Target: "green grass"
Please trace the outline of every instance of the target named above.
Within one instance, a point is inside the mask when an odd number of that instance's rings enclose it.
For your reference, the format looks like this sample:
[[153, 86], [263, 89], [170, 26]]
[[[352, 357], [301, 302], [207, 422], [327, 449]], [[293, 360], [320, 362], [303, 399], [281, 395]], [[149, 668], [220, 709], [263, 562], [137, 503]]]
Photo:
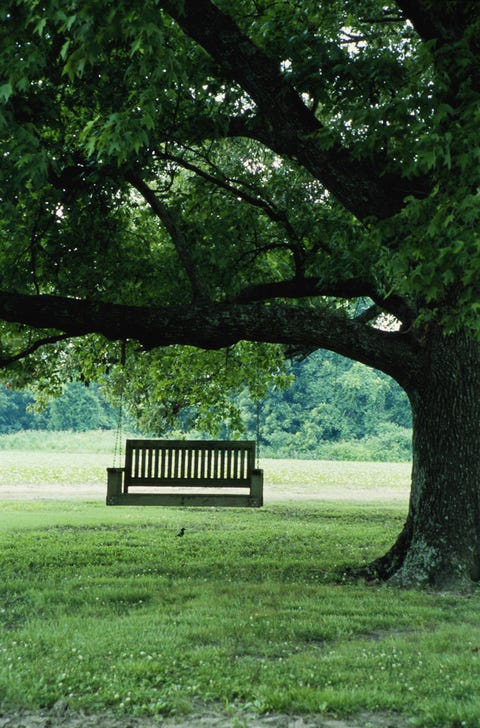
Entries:
[[[476, 697], [480, 675], [480, 623], [478, 599], [418, 592], [400, 592], [389, 588], [350, 583], [338, 576], [349, 567], [372, 559], [390, 545], [403, 520], [403, 507], [314, 503], [275, 504], [260, 510], [106, 508], [96, 502], [6, 501], [2, 502], [0, 605], [0, 702], [3, 709], [51, 707], [61, 697], [74, 709], [97, 711], [108, 709], [127, 714], [179, 714], [201, 703], [246, 706], [255, 711], [309, 712], [342, 715], [362, 710], [402, 712], [420, 726], [477, 726], [480, 722], [480, 700]], [[188, 529], [182, 540], [174, 535], [182, 524]]]
[[0, 451], [7, 451], [11, 450], [20, 451], [52, 452], [77, 453], [107, 453], [113, 450], [115, 443], [116, 433], [110, 430], [89, 431], [85, 432], [24, 430], [18, 432], [0, 435]]
[[[99, 483], [104, 494], [106, 466], [112, 453], [92, 452], [86, 438], [74, 453], [3, 450], [0, 499], [0, 710], [49, 708], [63, 698], [73, 710], [139, 715], [179, 715], [204, 705], [261, 712], [312, 713], [339, 716], [365, 711], [395, 711], [417, 726], [479, 727], [480, 721], [480, 618], [478, 597], [398, 591], [387, 587], [351, 582], [341, 575], [349, 568], [367, 562], [389, 549], [405, 518], [408, 466], [404, 464], [263, 461], [268, 492], [277, 496], [262, 509], [105, 508], [103, 498], [64, 500], [1, 500], [1, 486], [44, 487], [46, 495], [60, 492], [65, 483]], [[180, 525], [187, 527], [185, 538], [175, 537]], [[341, 493], [342, 501], [334, 502], [332, 494]]]

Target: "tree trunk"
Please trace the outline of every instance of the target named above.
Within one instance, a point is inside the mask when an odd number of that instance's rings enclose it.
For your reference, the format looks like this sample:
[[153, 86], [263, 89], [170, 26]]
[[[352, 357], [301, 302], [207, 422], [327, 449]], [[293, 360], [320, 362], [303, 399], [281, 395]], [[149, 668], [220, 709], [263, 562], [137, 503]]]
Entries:
[[462, 335], [448, 336], [434, 335], [426, 345], [427, 361], [422, 380], [417, 382], [409, 393], [413, 415], [413, 456], [412, 487], [407, 521], [397, 541], [389, 552], [368, 567], [368, 573], [400, 586], [429, 585], [438, 588], [460, 588], [480, 580], [480, 444], [479, 429], [480, 407], [480, 346], [477, 342]]

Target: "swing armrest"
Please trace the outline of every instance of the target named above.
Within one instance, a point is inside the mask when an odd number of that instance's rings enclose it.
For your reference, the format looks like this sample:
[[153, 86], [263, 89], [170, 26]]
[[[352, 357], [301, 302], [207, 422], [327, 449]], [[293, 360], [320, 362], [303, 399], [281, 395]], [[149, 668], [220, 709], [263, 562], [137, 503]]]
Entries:
[[123, 474], [125, 471], [125, 467], [107, 467], [107, 504], [110, 498], [114, 498], [122, 493], [123, 478]]

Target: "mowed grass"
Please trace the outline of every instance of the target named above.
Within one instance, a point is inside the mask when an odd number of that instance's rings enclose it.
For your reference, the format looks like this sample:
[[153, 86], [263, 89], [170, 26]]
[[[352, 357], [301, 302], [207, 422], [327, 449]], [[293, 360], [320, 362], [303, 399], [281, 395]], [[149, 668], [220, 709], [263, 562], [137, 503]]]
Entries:
[[[132, 715], [177, 715], [211, 705], [261, 712], [308, 713], [343, 716], [363, 711], [401, 713], [416, 726], [478, 726], [480, 722], [480, 617], [478, 597], [412, 591], [404, 592], [375, 584], [353, 583], [343, 576], [347, 569], [375, 558], [391, 545], [404, 520], [405, 502], [372, 499], [340, 502], [297, 499], [270, 502], [262, 509], [105, 508], [101, 500], [3, 500], [0, 504], [0, 709], [51, 707], [61, 698], [73, 709], [96, 713], [106, 710]], [[282, 465], [281, 483], [292, 469], [291, 481], [297, 484], [300, 461]], [[342, 463], [334, 463], [338, 481], [342, 483]], [[181, 525], [187, 529], [183, 538], [175, 536]], [[311, 484], [320, 493], [321, 483]]]

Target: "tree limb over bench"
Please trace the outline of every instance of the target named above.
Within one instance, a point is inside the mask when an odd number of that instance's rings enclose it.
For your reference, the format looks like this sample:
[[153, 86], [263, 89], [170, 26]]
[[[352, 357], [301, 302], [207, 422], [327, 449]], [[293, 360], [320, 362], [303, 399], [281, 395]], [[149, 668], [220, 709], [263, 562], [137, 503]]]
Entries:
[[[107, 505], [117, 505], [222, 506], [242, 506], [259, 507], [263, 505], [263, 471], [255, 468], [255, 441], [183, 441], [136, 439], [126, 441], [125, 466], [121, 468], [108, 468]], [[155, 488], [155, 492], [145, 492], [145, 489]], [[222, 492], [223, 489], [233, 490], [238, 492]]]

